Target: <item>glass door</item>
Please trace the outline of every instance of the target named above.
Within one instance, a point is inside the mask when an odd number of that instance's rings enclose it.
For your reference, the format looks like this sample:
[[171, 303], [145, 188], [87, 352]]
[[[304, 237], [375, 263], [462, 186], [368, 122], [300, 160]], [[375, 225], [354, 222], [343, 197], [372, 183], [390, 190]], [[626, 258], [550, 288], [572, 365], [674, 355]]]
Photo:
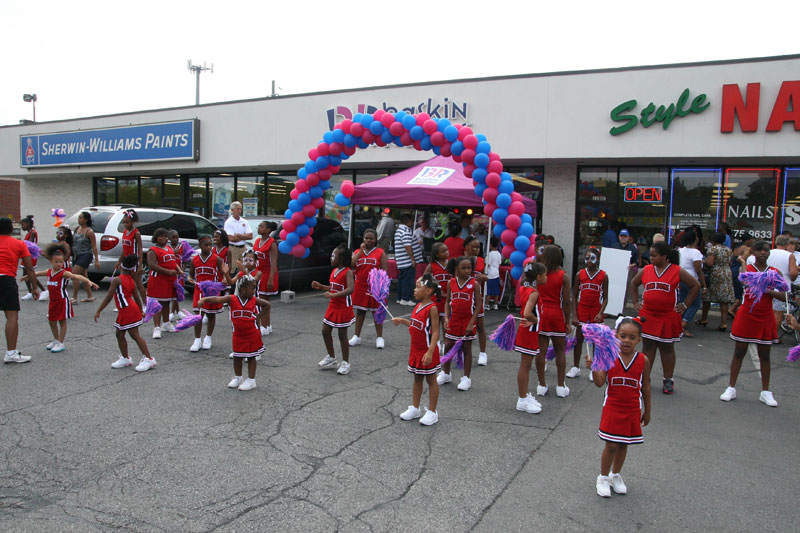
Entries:
[[704, 237], [709, 236], [716, 230], [721, 221], [722, 207], [726, 197], [723, 193], [722, 170], [718, 168], [695, 169], [691, 168], [674, 168], [671, 173], [671, 207], [668, 225], [670, 229], [668, 237], [668, 242], [672, 243], [673, 236], [689, 226], [694, 225], [699, 226], [703, 232]]
[[722, 221], [728, 223], [736, 239], [741, 239], [747, 231], [751, 231], [756, 239], [773, 240], [777, 229], [779, 188], [778, 179], [780, 168], [728, 168], [725, 172], [724, 184], [725, 190], [723, 201], [723, 212]]

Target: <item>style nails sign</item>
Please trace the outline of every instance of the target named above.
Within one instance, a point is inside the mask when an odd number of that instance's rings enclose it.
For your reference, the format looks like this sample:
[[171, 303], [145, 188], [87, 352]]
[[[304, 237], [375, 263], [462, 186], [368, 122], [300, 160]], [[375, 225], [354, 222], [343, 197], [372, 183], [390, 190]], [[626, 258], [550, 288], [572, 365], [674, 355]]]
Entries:
[[[711, 104], [705, 92], [692, 98], [690, 89], [686, 88], [674, 103], [657, 105], [652, 101], [638, 113], [634, 114], [638, 104], [637, 100], [629, 100], [620, 104], [611, 110], [610, 118], [619, 124], [608, 131], [613, 136], [619, 135], [628, 131], [641, 124], [645, 129], [656, 123], [661, 123], [664, 130], [668, 129], [673, 120], [704, 112]], [[747, 83], [744, 96], [738, 84], [727, 84], [722, 86], [722, 97], [720, 107], [720, 133], [733, 133], [737, 121], [742, 132], [758, 132], [761, 83]], [[787, 122], [793, 123], [794, 131], [800, 131], [800, 80], [782, 82], [765, 128], [766, 132], [779, 132]]]

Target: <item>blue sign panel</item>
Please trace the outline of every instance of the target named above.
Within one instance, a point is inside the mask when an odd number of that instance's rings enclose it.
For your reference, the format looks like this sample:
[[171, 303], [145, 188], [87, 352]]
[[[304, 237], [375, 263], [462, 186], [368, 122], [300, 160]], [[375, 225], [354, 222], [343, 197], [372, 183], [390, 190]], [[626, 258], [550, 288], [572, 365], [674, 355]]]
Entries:
[[20, 163], [23, 168], [54, 166], [105, 164], [199, 159], [199, 119], [185, 121], [128, 126], [124, 127], [20, 136]]

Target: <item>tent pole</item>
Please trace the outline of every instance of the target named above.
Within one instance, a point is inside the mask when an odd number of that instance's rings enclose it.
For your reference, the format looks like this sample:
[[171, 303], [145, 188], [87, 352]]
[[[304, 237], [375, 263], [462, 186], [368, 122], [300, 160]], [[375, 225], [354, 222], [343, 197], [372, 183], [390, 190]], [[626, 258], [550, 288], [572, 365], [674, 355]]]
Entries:
[[354, 214], [353, 204], [351, 203], [349, 207], [349, 218], [348, 241], [348, 248], [352, 250], [352, 243], [354, 228], [354, 223], [353, 212]]
[[[492, 226], [492, 222], [493, 220], [490, 216], [489, 219], [488, 228], [486, 237], [487, 237], [486, 245], [484, 249], [484, 259], [486, 260], [488, 257], [489, 250], [491, 246]], [[483, 295], [482, 293], [483, 301], [483, 305], [485, 310], [486, 300], [486, 287], [488, 287], [488, 283], [484, 285]]]

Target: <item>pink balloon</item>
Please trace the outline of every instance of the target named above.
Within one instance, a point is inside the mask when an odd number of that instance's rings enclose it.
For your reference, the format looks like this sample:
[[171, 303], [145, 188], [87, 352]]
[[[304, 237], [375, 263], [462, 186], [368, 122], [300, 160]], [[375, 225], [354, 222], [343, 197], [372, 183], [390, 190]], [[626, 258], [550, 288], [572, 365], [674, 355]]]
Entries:
[[295, 231], [296, 227], [295, 223], [290, 220], [285, 220], [283, 223], [282, 229], [290, 233], [294, 231]]
[[350, 147], [346, 146], [343, 148], [343, 152], [349, 156], [352, 156], [356, 151], [356, 147]]
[[310, 173], [312, 174], [308, 174], [305, 180], [310, 188], [318, 185], [320, 181], [320, 176], [316, 173]]
[[445, 157], [450, 157], [452, 154], [451, 147], [451, 143], [448, 142], [443, 145], [442, 146], [440, 150], [440, 154]]
[[484, 215], [489, 216], [491, 216], [494, 211], [497, 207], [494, 203], [488, 203], [484, 206], [483, 211], [484, 209]]
[[[332, 174], [332, 172], [331, 167], [327, 167], [329, 168], [322, 169], [317, 172], [318, 176], [320, 180], [327, 180], [331, 178]], [[307, 178], [305, 179], [308, 179], [308, 175]]]
[[299, 195], [299, 191], [296, 188], [291, 190], [290, 193], [290, 197], [295, 200], [297, 199]]
[[489, 204], [494, 204], [499, 193], [498, 189], [489, 187], [484, 191], [483, 195], [483, 199]]
[[414, 140], [412, 144], [413, 147], [418, 151], [422, 151], [421, 140]]
[[467, 135], [462, 141], [466, 149], [474, 150], [477, 146], [479, 141], [478, 140], [476, 136], [472, 135]]
[[339, 124], [341, 124], [341, 128], [344, 133], [350, 133], [351, 127], [353, 123], [353, 121], [349, 119], [345, 119]]
[[326, 168], [332, 174], [337, 174], [340, 170], [341, 166], [339, 165], [332, 165]]
[[286, 236], [289, 233], [284, 229], [282, 229], [279, 234], [280, 240], [285, 240]]
[[461, 157], [462, 161], [463, 161], [469, 164], [473, 164], [476, 153], [474, 150], [470, 149], [466, 149], [464, 150], [463, 150], [460, 157]]
[[516, 231], [520, 227], [521, 223], [521, 219], [518, 215], [514, 214], [509, 214], [505, 220], [505, 224], [508, 230]]
[[299, 225], [304, 223], [306, 217], [301, 210], [297, 212], [294, 212], [291, 217], [291, 221], [296, 225]]
[[313, 217], [316, 213], [316, 209], [312, 204], [308, 204], [303, 207], [303, 208], [301, 212], [303, 216], [307, 218], [309, 217]]
[[348, 180], [344, 180], [341, 185], [340, 190], [343, 195], [348, 198], [352, 197], [354, 190], [354, 185], [352, 181]]
[[473, 134], [473, 130], [470, 127], [464, 126], [459, 129], [459, 131], [458, 140], [462, 141], [462, 143], [467, 136]]
[[354, 135], [356, 137], [361, 137], [365, 130], [364, 129], [363, 125], [360, 123], [353, 123], [350, 129], [350, 134]]
[[375, 138], [375, 144], [380, 147], [383, 147], [388, 145], [383, 141], [382, 137], [379, 136]]
[[503, 246], [502, 251], [502, 255], [507, 258], [515, 251], [513, 244], [511, 244]]
[[315, 161], [320, 155], [317, 149], [313, 148], [308, 151], [308, 158], [313, 161]]
[[306, 236], [301, 238], [300, 240], [300, 244], [307, 248], [310, 248], [313, 244], [313, 238], [310, 234]]
[[503, 164], [498, 160], [494, 160], [496, 161], [490, 161], [490, 162], [487, 167], [487, 171], [490, 173], [495, 173], [500, 174], [503, 170]]
[[509, 229], [507, 229], [502, 232], [501, 236], [501, 240], [504, 242], [509, 243], [513, 243], [517, 236], [517, 231]]
[[513, 214], [519, 216], [521, 216], [525, 211], [524, 204], [520, 201], [518, 202], [512, 202], [508, 209], [509, 214]]
[[316, 147], [317, 151], [320, 156], [328, 156], [330, 153], [330, 148], [328, 144], [324, 142], [322, 142]]
[[511, 196], [512, 202], [522, 202], [522, 195], [519, 193], [515, 191], [513, 191], [510, 196]]
[[389, 125], [389, 130], [392, 135], [396, 137], [401, 136], [404, 132], [405, 130], [401, 122], [394, 122]]
[[423, 124], [430, 119], [430, 115], [424, 112], [417, 115], [416, 116], [416, 121], [417, 125], [421, 126], [425, 125]]
[[461, 157], [454, 154], [451, 154], [452, 159], [456, 162], [459, 163], [463, 162], [462, 161]]
[[437, 146], [441, 147], [446, 141], [443, 133], [438, 131], [434, 131], [431, 135], [430, 141], [433, 146]]
[[436, 132], [438, 127], [437, 123], [433, 120], [428, 119], [424, 122], [422, 126], [424, 131], [427, 135], [431, 135], [435, 132]]
[[325, 201], [323, 197], [319, 197], [321, 198], [313, 198], [310, 205], [312, 205], [316, 208], [318, 209], [322, 209], [325, 205]]
[[304, 254], [306, 249], [303, 245], [299, 243], [292, 247], [291, 254], [297, 257], [302, 257]]
[[309, 189], [309, 185], [306, 180], [302, 179], [298, 179], [296, 183], [295, 182], [295, 187], [300, 193], [307, 192]]
[[338, 156], [342, 153], [343, 145], [339, 143], [331, 143], [329, 148], [330, 154], [331, 155]]
[[410, 134], [406, 131], [404, 131], [401, 136], [401, 143], [405, 146], [412, 144], [413, 140], [411, 139]]
[[485, 181], [487, 186], [491, 188], [498, 188], [502, 180], [500, 175], [497, 173], [490, 173], [486, 177]]
[[385, 113], [387, 112], [381, 108], [373, 113], [373, 119], [376, 120], [380, 121]]
[[464, 168], [463, 172], [464, 172], [465, 176], [471, 178], [474, 171], [476, 167], [475, 166], [471, 164], [467, 164]]
[[488, 153], [490, 161], [500, 161], [501, 158], [500, 158], [499, 154], [498, 154], [494, 152], [490, 152], [489, 155]]
[[[536, 253], [536, 249], [535, 244], [531, 244], [526, 252], [526, 257], [535, 257]], [[531, 242], [535, 241], [532, 237]]]
[[391, 125], [395, 122], [395, 118], [394, 114], [390, 113], [385, 113], [379, 119], [381, 123], [384, 127], [389, 127], [391, 132]]

